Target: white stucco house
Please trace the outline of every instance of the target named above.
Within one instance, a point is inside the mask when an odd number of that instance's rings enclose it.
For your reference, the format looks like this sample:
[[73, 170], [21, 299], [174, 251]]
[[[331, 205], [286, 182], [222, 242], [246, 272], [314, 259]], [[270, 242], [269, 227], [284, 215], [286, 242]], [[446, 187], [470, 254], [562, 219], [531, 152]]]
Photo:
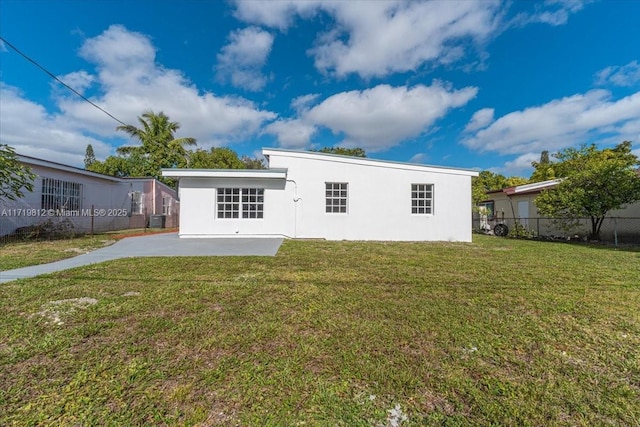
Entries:
[[177, 227], [179, 207], [176, 190], [153, 178], [122, 178], [105, 175], [72, 166], [24, 155], [17, 155], [18, 160], [36, 175], [33, 185], [33, 191], [23, 191], [25, 196], [14, 201], [0, 199], [0, 237], [9, 235], [22, 228], [33, 226], [49, 221], [59, 222], [64, 220], [72, 224], [76, 232], [98, 232], [131, 228], [142, 228], [148, 226], [151, 216], [162, 216], [165, 227]]
[[331, 240], [430, 241], [471, 241], [472, 234], [471, 177], [478, 176], [477, 171], [386, 161], [313, 152], [278, 149], [262, 149], [270, 167], [264, 170], [164, 169], [163, 176], [179, 178], [180, 218], [179, 237], [218, 237], [241, 236], [245, 237], [280, 236], [291, 238], [321, 238]]

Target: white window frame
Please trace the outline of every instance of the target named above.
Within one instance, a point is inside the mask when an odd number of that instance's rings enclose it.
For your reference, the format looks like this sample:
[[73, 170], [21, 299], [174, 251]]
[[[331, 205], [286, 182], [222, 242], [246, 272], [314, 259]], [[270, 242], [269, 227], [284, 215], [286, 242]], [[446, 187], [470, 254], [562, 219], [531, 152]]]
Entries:
[[242, 212], [242, 219], [263, 219], [264, 215], [264, 188], [241, 188]]
[[216, 205], [216, 215], [217, 219], [264, 219], [264, 188], [248, 188], [222, 187], [217, 189]]
[[433, 215], [434, 209], [434, 184], [418, 183], [411, 183], [411, 211], [412, 215]]
[[42, 178], [41, 208], [44, 210], [49, 210], [51, 209], [63, 211], [79, 211], [82, 207], [82, 184], [75, 182], [49, 178]]
[[344, 182], [325, 182], [325, 213], [330, 214], [348, 214], [348, 183]]

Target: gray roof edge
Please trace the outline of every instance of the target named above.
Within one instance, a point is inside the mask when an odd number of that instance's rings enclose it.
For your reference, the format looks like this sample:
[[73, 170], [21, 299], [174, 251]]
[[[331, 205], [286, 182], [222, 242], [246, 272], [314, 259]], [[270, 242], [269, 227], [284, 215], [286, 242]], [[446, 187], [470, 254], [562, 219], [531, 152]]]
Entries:
[[81, 174], [86, 176], [118, 182], [123, 182], [122, 178], [99, 173], [76, 167], [33, 157], [20, 154], [17, 154], [17, 158], [20, 162], [36, 166], [48, 167], [54, 169]]

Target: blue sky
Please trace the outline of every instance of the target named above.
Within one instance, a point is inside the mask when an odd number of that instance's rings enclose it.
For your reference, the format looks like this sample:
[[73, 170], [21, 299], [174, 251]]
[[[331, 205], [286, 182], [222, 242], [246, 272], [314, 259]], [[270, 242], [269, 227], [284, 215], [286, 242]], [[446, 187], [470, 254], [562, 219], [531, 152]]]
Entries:
[[[197, 137], [199, 147], [228, 146], [240, 154], [257, 155], [261, 147], [304, 149], [332, 146], [363, 147], [372, 158], [495, 171], [509, 175], [530, 175], [530, 161], [538, 159], [542, 150], [554, 151], [593, 142], [605, 147], [630, 139], [640, 156], [640, 0], [596, 1], [570, 0], [526, 1], [277, 1], [67, 1], [3, 0], [0, 4], [0, 36], [123, 122], [137, 124], [136, 118], [146, 110], [163, 111], [183, 126], [177, 135]], [[113, 153], [118, 146], [133, 143], [115, 129], [119, 123], [72, 94], [4, 44], [0, 43], [0, 140], [24, 154], [81, 166], [86, 146], [92, 144], [99, 160]]]

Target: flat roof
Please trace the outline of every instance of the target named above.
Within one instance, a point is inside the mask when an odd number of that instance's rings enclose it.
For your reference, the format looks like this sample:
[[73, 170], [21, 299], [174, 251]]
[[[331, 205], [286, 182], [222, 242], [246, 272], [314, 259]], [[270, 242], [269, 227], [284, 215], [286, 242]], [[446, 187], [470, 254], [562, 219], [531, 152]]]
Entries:
[[287, 175], [287, 169], [280, 168], [264, 169], [196, 169], [173, 168], [169, 169], [162, 169], [162, 176], [182, 178], [182, 177], [201, 178], [246, 178], [269, 179], [286, 179]]
[[277, 155], [301, 158], [312, 158], [342, 163], [356, 164], [370, 166], [377, 166], [398, 169], [452, 174], [457, 175], [478, 176], [478, 172], [470, 169], [466, 169], [440, 166], [436, 166], [414, 163], [393, 161], [341, 155], [337, 154], [284, 149], [276, 148], [262, 148], [263, 155], [266, 157], [270, 155]]

